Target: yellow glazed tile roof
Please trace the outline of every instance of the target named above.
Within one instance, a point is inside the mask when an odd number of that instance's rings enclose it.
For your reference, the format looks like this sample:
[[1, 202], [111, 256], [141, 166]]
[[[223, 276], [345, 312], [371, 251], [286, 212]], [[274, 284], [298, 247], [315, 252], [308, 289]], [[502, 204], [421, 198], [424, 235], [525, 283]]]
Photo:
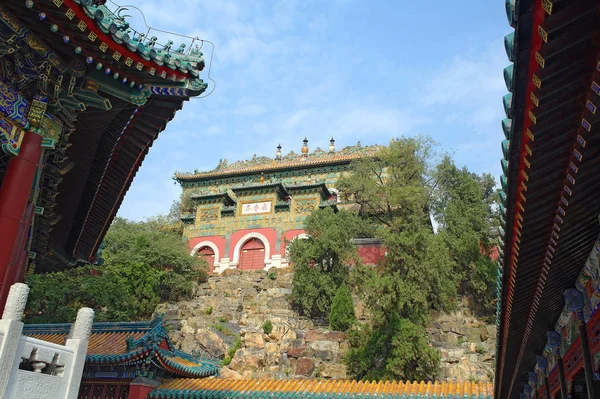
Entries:
[[[259, 398], [263, 397], [293, 397], [304, 398], [319, 397], [325, 394], [329, 396], [343, 397], [360, 395], [366, 397], [429, 398], [443, 399], [447, 398], [492, 399], [492, 383], [458, 382], [426, 382], [369, 382], [345, 380], [227, 380], [212, 378], [210, 379], [176, 379], [167, 381], [151, 393], [149, 397], [155, 399], [179, 398], [230, 397], [233, 393], [237, 397]], [[185, 396], [177, 396], [178, 393], [185, 393]]]
[[[123, 354], [127, 353], [127, 347], [126, 340], [129, 336], [136, 340], [146, 335], [146, 332], [116, 332], [114, 333], [106, 332], [104, 333], [92, 333], [90, 336], [87, 355], [110, 355]], [[28, 334], [30, 337], [57, 344], [64, 345], [67, 335], [63, 333], [59, 333], [57, 334]]]
[[282, 170], [348, 162], [367, 156], [372, 156], [384, 147], [377, 145], [362, 147], [359, 145], [345, 148], [339, 151], [332, 153], [327, 153], [318, 149], [314, 152], [305, 157], [299, 154], [292, 153], [280, 159], [275, 159], [267, 157], [259, 157], [248, 160], [235, 162], [231, 164], [221, 163], [215, 170], [203, 172], [185, 173], [175, 173], [174, 179], [181, 181], [199, 180], [217, 177], [242, 174], [264, 172]]

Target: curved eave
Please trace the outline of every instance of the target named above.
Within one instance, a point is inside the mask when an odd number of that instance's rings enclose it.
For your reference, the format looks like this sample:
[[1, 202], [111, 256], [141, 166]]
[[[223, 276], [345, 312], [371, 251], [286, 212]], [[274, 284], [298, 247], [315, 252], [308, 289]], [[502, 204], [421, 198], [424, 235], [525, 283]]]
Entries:
[[88, 187], [93, 194], [89, 207], [83, 209], [81, 226], [79, 230], [74, 230], [72, 235], [73, 245], [72, 253], [75, 258], [91, 261], [95, 255], [102, 239], [117, 213], [122, 201], [143, 161], [154, 141], [172, 118], [177, 110], [181, 108], [185, 98], [172, 98], [164, 96], [151, 96], [147, 105], [141, 107], [128, 123], [123, 128], [122, 134], [114, 144], [103, 149], [110, 155], [99, 181], [95, 187]]
[[310, 160], [286, 163], [278, 163], [274, 160], [273, 164], [262, 165], [241, 169], [228, 170], [209, 172], [205, 172], [191, 175], [181, 174], [176, 174], [173, 179], [182, 184], [192, 182], [197, 182], [215, 179], [242, 176], [259, 175], [262, 173], [273, 173], [290, 170], [342, 165], [346, 165], [357, 159], [361, 158], [360, 154], [359, 155], [346, 156], [335, 159], [324, 159]]
[[[519, 0], [514, 51], [515, 52], [512, 139], [510, 143], [506, 201], [505, 258], [503, 268], [496, 376], [496, 397], [517, 397], [527, 380], [527, 372], [532, 371], [535, 364], [535, 356], [541, 353], [546, 342], [546, 331], [551, 330], [563, 307], [562, 292], [573, 285], [600, 230], [597, 218], [600, 207], [593, 198], [600, 188], [597, 166], [600, 161], [600, 140], [582, 125], [582, 114], [591, 124], [590, 131], [594, 130], [597, 116], [586, 109], [586, 102], [590, 97], [598, 105], [597, 95], [590, 90], [596, 69], [599, 49], [595, 40], [598, 36], [597, 5], [590, 1], [556, 3], [550, 15], [543, 11], [541, 1]], [[572, 183], [567, 177], [575, 149], [584, 155], [576, 173], [572, 172]], [[554, 223], [560, 224], [559, 238], [553, 237]]]

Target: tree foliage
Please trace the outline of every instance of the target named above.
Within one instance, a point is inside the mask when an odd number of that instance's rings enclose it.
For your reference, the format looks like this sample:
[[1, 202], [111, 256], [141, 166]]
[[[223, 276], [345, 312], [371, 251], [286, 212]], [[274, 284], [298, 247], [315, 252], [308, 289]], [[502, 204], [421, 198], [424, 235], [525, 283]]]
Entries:
[[350, 290], [346, 284], [342, 284], [338, 289], [332, 301], [331, 310], [329, 316], [330, 325], [333, 330], [340, 331], [346, 331], [352, 326], [355, 320], [355, 315], [354, 302]]
[[369, 380], [402, 380], [407, 381], [434, 380], [440, 366], [440, 356], [438, 351], [429, 346], [424, 327], [400, 316], [395, 311], [383, 322], [372, 327], [366, 324], [356, 325], [349, 335], [351, 347], [346, 359], [346, 363], [350, 372], [355, 378]]
[[437, 174], [439, 182], [437, 195], [432, 207], [434, 216], [439, 226], [439, 234], [445, 242], [457, 266], [455, 272], [460, 278], [463, 283], [461, 288], [463, 293], [471, 294], [484, 314], [490, 314], [494, 311], [495, 291], [495, 267], [488, 254], [491, 252], [490, 231], [496, 216], [495, 209], [495, 202], [496, 194], [494, 178], [488, 174], [478, 175], [470, 172], [465, 168], [459, 169], [450, 158], [446, 157], [437, 167]]
[[[347, 225], [349, 215], [329, 213], [324, 228], [329, 236], [316, 229], [314, 239], [294, 245], [293, 260], [297, 271], [294, 280], [296, 300], [308, 302], [318, 308], [319, 312], [306, 314], [313, 316], [324, 312], [337, 288], [346, 284], [361, 297], [371, 316], [368, 323], [354, 323], [349, 332], [351, 350], [346, 360], [349, 373], [357, 378], [376, 379], [433, 379], [439, 367], [439, 353], [429, 345], [423, 328], [432, 309], [447, 311], [452, 308], [458, 291], [473, 293], [481, 302], [487, 302], [494, 285], [494, 268], [486, 253], [489, 243], [489, 229], [492, 217], [494, 182], [490, 175], [477, 175], [456, 167], [450, 157], [436, 155], [434, 142], [425, 136], [393, 140], [373, 158], [364, 158], [354, 162], [352, 174], [338, 183], [342, 197], [359, 205], [359, 216], [369, 228], [367, 232], [382, 239], [386, 249], [386, 256], [377, 267], [364, 267], [358, 262], [337, 258], [345, 265], [355, 266], [349, 274], [346, 267], [335, 268], [335, 272], [320, 267], [321, 261], [329, 259], [322, 248], [343, 248], [344, 253], [355, 253], [349, 245], [351, 238], [360, 237]], [[313, 215], [307, 222], [307, 232], [312, 235], [308, 227], [320, 218]], [[432, 218], [437, 224], [437, 231], [433, 227]], [[316, 267], [307, 267], [312, 260]]]
[[29, 276], [27, 281], [31, 288], [26, 321], [36, 323], [72, 322], [79, 307], [85, 306], [92, 307], [96, 313], [95, 320], [100, 321], [124, 321], [146, 319], [151, 316], [157, 304], [161, 301], [189, 298], [193, 292], [195, 283], [206, 280], [207, 263], [200, 259], [190, 257], [186, 246], [177, 233], [165, 228], [160, 219], [155, 218], [145, 222], [132, 222], [122, 219], [116, 219], [105, 237], [105, 247], [102, 255], [105, 260], [104, 266], [86, 266], [60, 272]]
[[315, 212], [305, 220], [305, 229], [310, 238], [294, 240], [290, 245], [289, 256], [294, 268], [294, 277], [292, 285], [292, 301], [299, 312], [316, 319], [326, 319], [329, 315], [333, 298], [339, 286], [345, 281], [348, 271], [347, 264], [358, 264], [359, 259], [356, 247], [352, 244], [351, 239], [371, 234], [373, 230], [368, 223], [364, 223], [352, 213], [342, 210], [336, 214], [330, 207]]

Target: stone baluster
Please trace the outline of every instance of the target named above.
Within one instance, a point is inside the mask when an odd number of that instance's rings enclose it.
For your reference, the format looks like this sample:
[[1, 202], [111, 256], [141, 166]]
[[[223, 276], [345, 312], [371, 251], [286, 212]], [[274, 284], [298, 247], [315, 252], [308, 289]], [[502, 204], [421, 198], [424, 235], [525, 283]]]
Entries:
[[17, 354], [19, 346], [19, 342], [23, 327], [22, 319], [28, 297], [29, 289], [27, 284], [17, 283], [11, 286], [0, 323], [0, 398], [6, 397], [9, 382], [18, 368], [20, 358]]
[[91, 308], [81, 308], [78, 312], [75, 322], [72, 327], [65, 345], [74, 350], [73, 362], [70, 368], [62, 370], [62, 374], [65, 379], [65, 398], [70, 399], [76, 399], [78, 395], [80, 385], [88, 347], [88, 342], [93, 324], [94, 312]]

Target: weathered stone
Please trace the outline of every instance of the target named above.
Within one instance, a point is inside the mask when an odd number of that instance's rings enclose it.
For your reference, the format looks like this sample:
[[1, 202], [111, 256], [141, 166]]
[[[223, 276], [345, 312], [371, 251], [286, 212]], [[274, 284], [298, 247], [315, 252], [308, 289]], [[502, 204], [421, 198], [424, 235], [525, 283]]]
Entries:
[[[183, 334], [195, 334], [196, 330], [196, 329], [187, 324], [182, 324], [181, 328], [180, 329]], [[182, 321], [182, 323], [185, 323], [185, 321]]]
[[222, 358], [228, 350], [227, 347], [222, 339], [219, 335], [212, 331], [207, 329], [198, 330], [194, 338], [200, 346], [206, 350], [210, 355], [218, 358]]
[[308, 357], [312, 356], [314, 352], [312, 349], [305, 347], [302, 347], [298, 348], [292, 348], [287, 352], [287, 356], [291, 358]]
[[219, 378], [226, 379], [240, 380], [244, 377], [239, 373], [233, 370], [232, 370], [228, 367], [222, 367], [219, 374]]
[[314, 364], [312, 359], [304, 357], [297, 359], [295, 375], [306, 376], [310, 376], [312, 373], [314, 369]]
[[311, 330], [307, 331], [304, 337], [305, 342], [312, 342], [317, 341], [323, 339], [323, 335], [322, 333], [315, 330]]
[[329, 351], [316, 350], [314, 356], [318, 358], [326, 361], [330, 361], [333, 360], [334, 356], [333, 352]]
[[276, 343], [266, 343], [265, 346], [266, 356], [266, 360], [267, 364], [277, 364], [279, 360], [280, 353], [279, 349], [279, 345]]
[[289, 326], [285, 324], [285, 323], [281, 317], [273, 317], [270, 319], [273, 326], [273, 328], [269, 336], [271, 338], [278, 341], [280, 340], [287, 334], [288, 330], [290, 330]]
[[334, 331], [330, 332], [325, 333], [323, 340], [329, 341], [338, 342], [338, 343], [343, 341], [347, 338], [344, 332]]
[[338, 342], [326, 341], [317, 341], [309, 343], [311, 344], [308, 346], [316, 351], [328, 351], [336, 353], [339, 353], [340, 344]]
[[323, 363], [319, 366], [319, 370], [321, 377], [325, 378], [338, 379], [346, 379], [347, 377], [346, 369], [345, 365], [341, 364], [329, 363]]
[[265, 352], [259, 349], [239, 349], [235, 354], [229, 366], [233, 370], [240, 372], [244, 375], [243, 371], [251, 370], [255, 370], [261, 368], [265, 366]]
[[258, 329], [246, 328], [247, 329], [242, 329], [240, 333], [243, 339], [246, 348], [254, 348], [263, 349], [264, 347], [263, 331]]

